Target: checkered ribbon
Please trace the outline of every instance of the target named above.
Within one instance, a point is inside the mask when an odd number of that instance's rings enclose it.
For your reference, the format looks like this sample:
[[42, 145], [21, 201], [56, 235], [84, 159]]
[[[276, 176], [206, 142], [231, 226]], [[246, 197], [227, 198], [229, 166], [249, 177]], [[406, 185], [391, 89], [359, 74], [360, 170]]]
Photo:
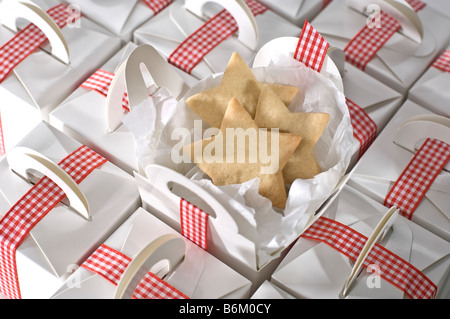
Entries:
[[[376, 244], [369, 253], [364, 263], [364, 268], [374, 264], [380, 268], [380, 277], [387, 281], [403, 291], [408, 296], [412, 299], [430, 299], [435, 298], [437, 290], [437, 286], [419, 270], [415, 267], [379, 244]], [[368, 238], [351, 228], [338, 222], [321, 216], [307, 231], [303, 233], [301, 237], [322, 242], [343, 254], [352, 260], [356, 261], [362, 250]]]
[[[359, 31], [357, 35], [350, 41], [344, 49], [346, 56], [346, 61], [358, 68], [364, 70], [368, 63], [372, 60], [375, 55], [392, 36], [394, 34], [401, 28], [401, 24], [396, 19], [384, 12], [380, 12], [380, 28], [371, 28], [367, 25]], [[422, 2], [417, 0], [407, 0], [416, 12], [420, 10], [426, 5]]]
[[432, 66], [445, 72], [450, 72], [450, 51], [448, 50], [447, 50], [436, 60], [434, 62], [432, 65]]
[[155, 15], [157, 14], [174, 1], [172, 0], [143, 0], [144, 3], [153, 11]]
[[[33, 24], [29, 24], [28, 26], [19, 32], [9, 41], [0, 48], [0, 83], [4, 80], [9, 73], [21, 62], [39, 47], [47, 41], [45, 34], [37, 27]], [[66, 6], [60, 4], [46, 11], [61, 29], [69, 22], [70, 13]]]
[[432, 184], [443, 168], [450, 159], [450, 145], [436, 139], [427, 139], [425, 142], [409, 163], [385, 198], [385, 206], [389, 207], [394, 206], [398, 207], [402, 215], [407, 218], [411, 219], [414, 212], [421, 201]]
[[180, 210], [181, 232], [183, 236], [184, 236], [205, 250], [207, 250], [207, 234], [208, 214], [204, 212], [184, 199], [180, 199]]
[[[98, 92], [106, 98], [108, 94], [109, 88], [114, 77], [113, 73], [100, 69], [99, 69], [79, 86], [81, 87]], [[125, 111], [130, 111], [128, 97], [125, 91], [122, 101], [122, 106]]]
[[293, 58], [303, 63], [308, 67], [318, 72], [320, 72], [328, 50], [329, 44], [305, 19], [305, 21], [297, 46], [296, 50]]
[[[16, 266], [15, 256], [16, 250], [36, 224], [52, 210], [66, 195], [60, 187], [47, 177], [43, 177], [15, 204], [9, 210], [0, 221], [0, 292], [11, 299], [17, 299], [21, 298]], [[62, 160], [58, 165], [71, 176], [76, 183], [79, 183], [87, 177], [92, 171], [106, 162], [106, 159], [97, 154], [85, 146], [82, 146]]]
[[[131, 258], [120, 252], [106, 245], [103, 244], [80, 266], [99, 275], [109, 281], [114, 285], [117, 286], [123, 274], [131, 261]], [[189, 299], [188, 297], [161, 279], [150, 272], [148, 272], [141, 281], [135, 291], [133, 297], [135, 299]]]
[[[203, 25], [180, 44], [168, 58], [168, 62], [182, 70], [190, 74], [197, 64], [212, 50], [218, 45], [238, 30], [237, 23], [227, 10], [222, 10], [222, 11], [210, 19]], [[265, 12], [267, 8], [255, 0], [246, 0], [247, 4], [254, 16]]]
[[375, 123], [362, 108], [346, 97], [346, 103], [348, 107], [352, 125], [353, 129], [353, 135], [360, 142], [359, 158], [362, 156], [375, 139], [377, 134], [377, 126]]

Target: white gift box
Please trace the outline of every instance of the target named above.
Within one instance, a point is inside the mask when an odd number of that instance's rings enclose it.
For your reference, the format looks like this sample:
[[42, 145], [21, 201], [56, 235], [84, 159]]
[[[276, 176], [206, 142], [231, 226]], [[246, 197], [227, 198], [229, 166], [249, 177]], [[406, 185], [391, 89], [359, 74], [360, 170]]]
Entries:
[[295, 297], [284, 291], [280, 288], [273, 284], [269, 281], [265, 280], [263, 283], [253, 295], [252, 295], [251, 299], [295, 299]]
[[115, 1], [113, 4], [111, 1], [105, 2], [98, 2], [87, 0], [65, 0], [65, 3], [72, 4], [74, 9], [79, 10], [81, 14], [82, 14], [92, 21], [100, 25], [120, 39], [125, 43], [132, 41], [133, 34], [134, 30], [155, 15], [154, 11], [142, 0]]
[[[431, 66], [419, 79], [409, 91], [408, 99], [428, 109], [437, 114], [449, 117], [450, 115], [450, 107], [447, 102], [450, 101], [450, 92], [448, 89], [450, 85], [450, 72], [445, 72], [435, 67]], [[448, 46], [446, 50], [450, 50]]]
[[[423, 30], [423, 35], [421, 39], [414, 38], [414, 40], [404, 35], [406, 31], [412, 37], [417, 36], [417, 28], [412, 27], [417, 21], [410, 22], [400, 14], [399, 18], [402, 25], [402, 30], [394, 34], [375, 55], [365, 68], [365, 72], [406, 96], [408, 90], [433, 61], [445, 48], [448, 44], [450, 34], [448, 32], [450, 25], [450, 20], [429, 6], [425, 6], [417, 14], [411, 9], [402, 14], [418, 18]], [[347, 45], [367, 23], [368, 19], [367, 15], [349, 6], [350, 2], [354, 3], [356, 1], [336, 0], [330, 3], [311, 23], [324, 38], [333, 46], [344, 49]], [[375, 1], [381, 9], [390, 13], [392, 9], [385, 1]], [[366, 2], [360, 2], [362, 5]]]
[[[230, 57], [233, 52], [238, 52], [247, 63], [251, 64], [256, 51], [265, 43], [274, 38], [285, 35], [292, 36], [300, 36], [301, 28], [285, 20], [273, 12], [268, 10], [261, 14], [254, 16], [240, 5], [237, 10], [231, 8], [242, 1], [231, 1], [177, 1], [140, 27], [134, 33], [134, 42], [141, 44], [150, 44], [160, 51], [163, 56], [168, 58], [186, 38], [198, 29], [211, 17], [224, 7], [231, 12], [239, 26], [244, 25], [245, 29], [239, 31], [239, 38], [230, 36], [207, 54], [198, 65], [193, 68], [191, 75], [200, 80], [212, 74], [222, 72], [225, 68]], [[208, 3], [202, 7], [204, 2], [215, 2], [215, 7]]]
[[[438, 125], [433, 128], [433, 122], [427, 121], [427, 117], [434, 114], [430, 111], [410, 101], [406, 101], [360, 160], [354, 169], [348, 184], [382, 204], [383, 204], [389, 191], [413, 157], [413, 153], [407, 147], [396, 140], [401, 132], [415, 141], [411, 141], [412, 145], [422, 143], [426, 137], [444, 139], [450, 135], [444, 131], [440, 136], [438, 128], [445, 128], [445, 126]], [[434, 182], [412, 216], [412, 220], [423, 227], [447, 240], [450, 240], [450, 212], [448, 202], [450, 176], [447, 165]], [[422, 125], [430, 125], [429, 130], [424, 130]], [[410, 120], [410, 126], [403, 125]], [[402, 131], [406, 127], [410, 131]]]
[[[353, 265], [348, 258], [327, 244], [304, 238], [299, 238], [288, 254], [274, 273], [271, 279], [272, 283], [298, 298], [329, 299], [339, 299], [339, 294], [351, 272]], [[414, 266], [432, 281], [440, 291], [445, 280], [447, 270], [450, 265], [450, 243], [433, 234], [416, 224], [400, 216], [397, 216], [387, 237], [381, 241], [381, 245]], [[388, 209], [350, 187], [346, 186], [335, 203], [336, 205], [326, 216], [352, 228], [365, 236], [370, 236], [377, 223]], [[348, 298], [391, 299], [404, 298], [404, 293], [398, 288], [376, 275], [372, 270], [364, 269], [349, 290]]]
[[[112, 83], [110, 89], [119, 90], [116, 95], [114, 104], [111, 100], [112, 92], [106, 97], [93, 90], [81, 87], [76, 90], [50, 114], [50, 123], [57, 128], [98, 152], [130, 174], [141, 171], [136, 155], [135, 139], [133, 134], [124, 126], [120, 124], [113, 128], [109, 127], [108, 114], [111, 113], [110, 108], [117, 108], [119, 119], [125, 115], [122, 106], [122, 98], [126, 88]], [[130, 57], [137, 47], [135, 43], [128, 43], [107, 62], [100, 69], [115, 74], [112, 82], [117, 83], [117, 77], [123, 76], [125, 65]], [[168, 77], [170, 81], [175, 82], [175, 78], [164, 67], [174, 69], [175, 68], [155, 58], [156, 52], [147, 50], [146, 64], [150, 75], [157, 79], [162, 76]], [[128, 92], [128, 99], [135, 97], [132, 93]], [[189, 82], [187, 73], [183, 80]], [[133, 108], [133, 104], [129, 102], [128, 107]], [[134, 78], [141, 74], [132, 74]], [[140, 59], [138, 63], [145, 62]]]
[[449, 2], [446, 0], [421, 0], [431, 7], [437, 11], [438, 11], [450, 18], [450, 9]]
[[[170, 276], [163, 277], [165, 271], [156, 269], [155, 274], [161, 276], [164, 281], [191, 299], [241, 299], [249, 297], [251, 282], [181, 235], [151, 214], [140, 207], [123, 225], [118, 228], [104, 244], [120, 252], [134, 260], [148, 244], [165, 235], [173, 235], [183, 240], [186, 246], [183, 261], [171, 272]], [[61, 299], [106, 299], [113, 298], [118, 287], [101, 276], [83, 267], [79, 267], [66, 281], [66, 285], [61, 287], [52, 298]]]
[[324, 0], [285, 0], [281, 1], [271, 0], [261, 0], [261, 4], [262, 3], [267, 6], [272, 10], [280, 15], [289, 21], [301, 27], [305, 20], [311, 21], [324, 7]]
[[[95, 249], [104, 241], [140, 206], [140, 200], [137, 188], [131, 176], [111, 163], [107, 162], [88, 175], [78, 186], [78, 194], [82, 193], [89, 208], [90, 220], [86, 220], [65, 204], [65, 200], [58, 204], [43, 218], [34, 227], [16, 251], [17, 269], [22, 298], [48, 298], [60, 287], [73, 270], [73, 266], [79, 264]], [[51, 161], [57, 163], [82, 145], [46, 123], [42, 122], [36, 127], [16, 147], [25, 147], [41, 154]], [[0, 189], [3, 196], [2, 215], [32, 187], [30, 183], [11, 170], [8, 159], [14, 149], [7, 153], [0, 163]], [[66, 192], [71, 206], [75, 207], [76, 201], [72, 201], [74, 194]]]
[[[46, 34], [53, 44], [58, 44], [59, 48], [66, 46], [69, 57], [68, 65], [50, 54], [51, 49], [48, 43], [36, 50], [15, 67], [13, 71], [8, 75], [0, 85], [0, 94], [2, 101], [0, 106], [6, 150], [10, 149], [36, 125], [42, 120], [48, 121], [48, 114], [65, 98], [76, 89], [79, 84], [92, 73], [120, 48], [120, 40], [96, 24], [82, 16], [76, 23], [60, 30], [62, 38], [55, 38], [55, 34]], [[0, 44], [2, 45], [14, 37], [14, 33], [0, 25]], [[36, 0], [35, 3], [44, 11], [55, 6], [57, 2], [49, 0]], [[7, 14], [14, 17], [20, 16], [20, 12], [15, 11]], [[41, 21], [38, 25], [46, 25]], [[54, 50], [56, 45], [51, 44]]]

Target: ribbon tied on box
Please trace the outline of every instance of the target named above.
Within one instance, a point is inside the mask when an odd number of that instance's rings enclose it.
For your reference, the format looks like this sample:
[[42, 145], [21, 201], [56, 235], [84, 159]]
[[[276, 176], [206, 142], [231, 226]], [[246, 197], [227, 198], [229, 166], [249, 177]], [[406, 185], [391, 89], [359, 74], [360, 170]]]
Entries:
[[450, 159], [450, 145], [437, 139], [428, 138], [411, 160], [397, 180], [394, 185], [386, 196], [384, 205], [388, 207], [397, 206], [404, 217], [411, 219], [414, 212], [438, 175]]
[[144, 3], [153, 11], [155, 15], [158, 13], [170, 4], [174, 0], [143, 0]]
[[[379, 265], [380, 271], [380, 277], [387, 281], [403, 291], [407, 296], [413, 299], [428, 299], [435, 298], [437, 291], [437, 286], [427, 277], [415, 267], [379, 244], [375, 244], [368, 254], [363, 267], [367, 267], [373, 264]], [[355, 230], [334, 220], [325, 217], [321, 217], [300, 236], [304, 238], [322, 242], [328, 245], [354, 261], [356, 261], [362, 250], [368, 238]]]
[[[320, 72], [329, 47], [329, 43], [310, 25], [306, 20], [298, 42], [294, 57], [296, 59], [315, 71]], [[359, 158], [361, 157], [377, 136], [377, 126], [375, 123], [362, 108], [352, 101], [347, 98], [346, 101], [348, 107], [355, 138], [359, 141], [360, 145]]]
[[[34, 24], [30, 24], [20, 31], [10, 40], [0, 48], [0, 83], [7, 77], [14, 68], [38, 48], [48, 40], [45, 34]], [[66, 6], [60, 4], [47, 10], [48, 15], [52, 18], [59, 28], [65, 27], [69, 22], [73, 22], [73, 17], [70, 16], [70, 13]], [[0, 120], [0, 156], [5, 153], [5, 148], [3, 136], [3, 131]]]
[[[12, 299], [17, 299], [21, 298], [15, 255], [17, 249], [36, 224], [43, 218], [59, 203], [66, 197], [65, 193], [57, 184], [48, 177], [44, 176], [18, 201], [13, 205], [0, 221], [0, 292]], [[72, 178], [75, 183], [79, 184], [94, 170], [108, 161], [85, 146], [82, 146], [63, 159], [58, 165]]]
[[[129, 265], [132, 259], [124, 254], [106, 245], [103, 244], [80, 266], [101, 276], [112, 283], [113, 285], [117, 286], [123, 274]], [[144, 278], [143, 278], [134, 292], [133, 297], [135, 299], [190, 299], [188, 297], [169, 284], [149, 271]]]
[[[233, 17], [228, 11], [224, 9], [216, 15], [210, 19], [181, 43], [168, 58], [169, 63], [170, 63], [189, 74], [190, 74], [196, 65], [212, 50], [230, 36], [235, 33], [238, 29], [237, 23]], [[246, 3], [254, 16], [264, 13], [268, 8], [254, 0], [246, 0]]]
[[[367, 65], [388, 40], [401, 28], [401, 24], [394, 18], [390, 15], [384, 12], [380, 12], [380, 27], [371, 27], [368, 25], [364, 26], [357, 34], [347, 45], [344, 49], [346, 56], [346, 61], [363, 71]], [[419, 0], [406, 0], [416, 12], [420, 11], [426, 4]]]
[[450, 72], [450, 51], [448, 50], [447, 50], [437, 59], [436, 59], [432, 65], [434, 67], [442, 71], [446, 72]]

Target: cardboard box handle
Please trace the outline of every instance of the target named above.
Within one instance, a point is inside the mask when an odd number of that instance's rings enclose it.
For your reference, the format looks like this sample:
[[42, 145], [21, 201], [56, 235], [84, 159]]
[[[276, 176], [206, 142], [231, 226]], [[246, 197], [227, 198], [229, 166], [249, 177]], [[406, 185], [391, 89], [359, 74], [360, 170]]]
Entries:
[[174, 194], [168, 186], [174, 183], [182, 186], [206, 202], [213, 211], [207, 212], [209, 216], [215, 219], [218, 224], [227, 228], [234, 233], [238, 233], [238, 227], [233, 219], [225, 208], [214, 197], [201, 187], [186, 177], [168, 168], [159, 165], [151, 164], [146, 167], [145, 171], [147, 179], [151, 180], [154, 185], [159, 185], [158, 190], [171, 202], [177, 205], [178, 207], [181, 199], [178, 195]]
[[186, 246], [184, 240], [177, 236], [172, 234], [168, 235], [164, 235], [156, 239], [141, 250], [138, 254], [130, 263], [123, 274], [116, 288], [115, 292], [114, 299], [132, 299], [135, 291], [140, 282], [155, 264], [162, 261], [167, 260], [169, 265], [169, 272], [172, 272], [176, 267], [184, 258]]
[[68, 46], [59, 26], [54, 21], [46, 12], [30, 1], [26, 0], [3, 0], [0, 4], [0, 20], [3, 25], [13, 31], [18, 32], [16, 23], [19, 18], [22, 18], [27, 20], [35, 25], [45, 34], [49, 41], [51, 46], [51, 52], [54, 57], [66, 64], [70, 62]]
[[17, 147], [7, 152], [7, 160], [10, 167], [13, 171], [24, 179], [30, 181], [28, 173], [30, 170], [34, 170], [46, 176], [59, 186], [65, 193], [70, 203], [70, 207], [84, 218], [87, 220], [91, 220], [87, 198], [76, 182], [59, 166], [43, 155], [31, 149], [24, 147]]
[[349, 7], [366, 15], [368, 5], [378, 5], [380, 9], [393, 17], [401, 24], [402, 32], [405, 36], [418, 43], [422, 43], [423, 33], [423, 27], [420, 18], [410, 4], [403, 0], [346, 0]]
[[109, 89], [106, 100], [106, 118], [108, 129], [111, 132], [117, 129], [121, 124], [121, 119], [124, 114], [122, 107], [122, 98], [125, 91], [128, 95], [130, 109], [149, 98], [149, 89], [146, 84], [143, 76], [142, 67], [144, 65], [152, 78], [154, 84], [158, 87], [162, 87], [167, 89], [173, 97], [177, 99], [184, 95], [190, 88], [172, 66], [161, 55], [156, 49], [151, 46], [146, 44], [142, 44], [134, 49], [116, 72]]
[[258, 43], [258, 28], [254, 16], [246, 3], [242, 0], [185, 0], [185, 8], [202, 19], [204, 17], [203, 8], [206, 3], [213, 2], [218, 4], [227, 10], [235, 19], [239, 29], [238, 36], [238, 40], [248, 47], [252, 50], [256, 50]]

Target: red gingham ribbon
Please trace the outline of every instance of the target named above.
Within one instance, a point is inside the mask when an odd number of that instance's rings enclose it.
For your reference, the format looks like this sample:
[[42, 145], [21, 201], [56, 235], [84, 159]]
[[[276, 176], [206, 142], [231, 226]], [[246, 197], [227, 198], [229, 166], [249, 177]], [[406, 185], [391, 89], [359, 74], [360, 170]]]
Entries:
[[[207, 54], [218, 45], [238, 30], [237, 24], [231, 14], [226, 10], [222, 10], [222, 11], [210, 19], [197, 30], [182, 42], [169, 57], [167, 61], [182, 70], [190, 74], [194, 68], [203, 58]], [[247, 4], [254, 16], [265, 12], [267, 8], [255, 0], [246, 0]]]
[[208, 214], [203, 211], [187, 201], [181, 198], [180, 203], [180, 210], [181, 232], [183, 236], [184, 236], [205, 250], [207, 250], [207, 236]]
[[[113, 285], [117, 286], [122, 276], [132, 259], [120, 252], [104, 244], [103, 244], [80, 266], [101, 276], [111, 282]], [[133, 297], [135, 299], [189, 299], [188, 297], [161, 279], [150, 272], [149, 271], [141, 281], [135, 291]]]
[[346, 103], [348, 107], [352, 125], [353, 129], [353, 135], [360, 142], [359, 158], [362, 156], [375, 139], [377, 134], [377, 126], [375, 122], [371, 119], [365, 111], [350, 99], [346, 98]]
[[[365, 268], [375, 263], [380, 269], [380, 276], [387, 281], [403, 291], [407, 295], [412, 299], [428, 299], [435, 298], [437, 290], [437, 286], [417, 268], [385, 248], [378, 244], [376, 244], [369, 253], [364, 263]], [[336, 221], [321, 216], [301, 237], [322, 242], [328, 245], [354, 261], [358, 258], [368, 238], [351, 228]]]
[[[380, 15], [380, 28], [370, 28], [367, 25], [359, 31], [357, 35], [350, 41], [344, 49], [347, 61], [359, 69], [364, 70], [367, 65], [375, 55], [392, 36], [394, 34], [401, 28], [401, 24], [395, 19], [387, 13], [381, 12]], [[418, 0], [407, 0], [416, 12], [417, 11], [421, 10], [426, 4]]]
[[155, 15], [157, 14], [166, 7], [174, 1], [172, 0], [143, 0], [144, 3], [153, 11]]
[[[36, 224], [52, 210], [65, 196], [65, 194], [60, 187], [47, 177], [43, 177], [15, 204], [9, 210], [0, 221], [0, 292], [12, 299], [16, 299], [21, 298], [19, 283], [17, 275], [15, 256], [16, 250]], [[97, 154], [85, 146], [82, 146], [62, 160], [58, 165], [71, 176], [74, 181], [79, 184], [86, 177], [95, 169], [105, 163], [106, 159]]]
[[306, 19], [297, 45], [296, 51], [293, 58], [303, 63], [308, 67], [318, 72], [320, 72], [329, 47], [329, 43], [309, 24]]
[[[28, 26], [19, 32], [9, 41], [0, 48], [0, 84], [14, 68], [47, 40], [45, 34], [33, 24], [29, 24]], [[70, 14], [66, 6], [60, 4], [46, 11], [61, 29], [69, 22], [69, 19]]]
[[428, 138], [409, 163], [385, 198], [385, 206], [389, 207], [394, 206], [398, 207], [402, 215], [407, 218], [411, 219], [414, 212], [430, 187], [443, 168], [450, 159], [450, 145], [436, 139]]
[[432, 66], [441, 70], [445, 72], [450, 72], [450, 51], [448, 50], [446, 50], [437, 60], [436, 59], [432, 65]]
[[[99, 69], [79, 86], [88, 89], [93, 90], [101, 94], [105, 97], [107, 97], [110, 85], [114, 77], [113, 73], [100, 69]], [[122, 100], [122, 106], [126, 111], [130, 111], [128, 98], [126, 91]]]

